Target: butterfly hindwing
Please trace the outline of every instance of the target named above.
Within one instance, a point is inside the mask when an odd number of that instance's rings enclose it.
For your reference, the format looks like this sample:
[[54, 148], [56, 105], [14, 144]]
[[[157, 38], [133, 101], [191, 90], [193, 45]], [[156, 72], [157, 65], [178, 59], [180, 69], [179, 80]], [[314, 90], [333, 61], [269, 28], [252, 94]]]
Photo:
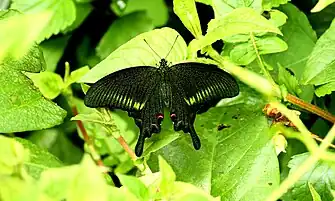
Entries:
[[211, 107], [216, 105], [220, 100], [224, 98], [228, 98], [236, 96], [239, 92], [239, 88], [237, 83], [235, 79], [228, 73], [214, 65], [199, 63], [191, 62], [189, 63], [182, 63], [171, 66], [171, 73], [174, 78], [173, 81], [179, 91], [180, 94], [191, 108], [194, 112], [201, 113], [207, 111]]
[[160, 79], [159, 73], [157, 72], [157, 68], [148, 66], [141, 66], [124, 69], [113, 73], [106, 76], [99, 80], [90, 87], [86, 95], [84, 100], [86, 106], [95, 108], [98, 107], [103, 107], [116, 108], [128, 111], [137, 111], [141, 110], [144, 106], [149, 97], [153, 90], [156, 86]]

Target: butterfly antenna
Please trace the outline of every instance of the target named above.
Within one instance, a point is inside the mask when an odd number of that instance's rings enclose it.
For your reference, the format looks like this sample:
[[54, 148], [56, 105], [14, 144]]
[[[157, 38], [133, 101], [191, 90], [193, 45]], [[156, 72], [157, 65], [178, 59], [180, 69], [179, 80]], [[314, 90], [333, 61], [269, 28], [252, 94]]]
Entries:
[[153, 50], [153, 49], [145, 39], [143, 39], [144, 41], [155, 54], [161, 59], [161, 57], [158, 53]]
[[169, 55], [175, 44], [179, 36], [180, 35], [177, 35], [169, 51], [165, 57], [163, 58], [166, 59], [168, 55]]

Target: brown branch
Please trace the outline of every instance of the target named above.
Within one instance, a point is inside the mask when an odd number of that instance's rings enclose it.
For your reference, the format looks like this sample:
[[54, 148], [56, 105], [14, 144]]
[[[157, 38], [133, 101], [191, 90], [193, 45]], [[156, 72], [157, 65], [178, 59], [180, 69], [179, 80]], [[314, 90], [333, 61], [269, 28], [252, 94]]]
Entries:
[[[94, 145], [92, 141], [87, 133], [86, 129], [85, 128], [82, 121], [78, 120], [76, 120], [77, 125], [83, 136], [85, 142], [86, 142], [91, 153], [91, 155], [93, 159], [96, 163], [97, 165], [101, 167], [105, 167], [101, 159], [99, 154], [97, 154], [96, 149], [95, 151]], [[72, 111], [74, 115], [74, 116], [78, 115], [78, 111], [76, 107], [77, 106], [72, 106]]]
[[[323, 139], [317, 135], [312, 133], [311, 134], [312, 136], [316, 141], [323, 142]], [[330, 147], [335, 149], [335, 145], [333, 144], [329, 144], [329, 148]]]
[[335, 116], [328, 112], [314, 105], [304, 101], [305, 100], [300, 99], [297, 97], [290, 94], [289, 93], [286, 97], [287, 101], [304, 109], [312, 113], [316, 114], [324, 119], [329, 121], [333, 123], [335, 123]]
[[129, 155], [134, 162], [137, 158], [134, 152], [129, 146], [122, 136], [118, 137], [117, 139], [120, 144]]

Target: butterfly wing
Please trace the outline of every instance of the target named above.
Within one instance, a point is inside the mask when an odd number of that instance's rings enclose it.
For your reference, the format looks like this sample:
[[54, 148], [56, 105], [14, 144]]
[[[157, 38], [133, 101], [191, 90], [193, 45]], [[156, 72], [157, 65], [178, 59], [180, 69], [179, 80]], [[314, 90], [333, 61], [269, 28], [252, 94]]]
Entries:
[[160, 87], [161, 85], [161, 76], [156, 67], [142, 66], [139, 67], [134, 67], [121, 70], [110, 74], [104, 77], [92, 85], [87, 92], [84, 101], [86, 106], [95, 108], [98, 107], [104, 107], [121, 109], [129, 112], [129, 116], [133, 117], [137, 126], [140, 128], [140, 134], [135, 149], [136, 156], [142, 155], [145, 138], [150, 137], [152, 133], [156, 133], [160, 132], [160, 125], [163, 119], [163, 104]]
[[200, 140], [195, 131], [194, 126], [195, 117], [197, 113], [201, 113], [206, 111], [211, 107], [216, 105], [221, 99], [236, 96], [239, 92], [239, 88], [237, 82], [231, 75], [215, 66], [216, 65], [211, 65], [199, 63], [181, 63], [171, 67], [169, 74], [169, 78], [172, 91], [172, 99], [170, 107], [170, 116], [174, 124], [174, 129], [177, 131], [182, 130], [186, 133], [190, 133], [194, 148], [199, 149], [201, 145]]

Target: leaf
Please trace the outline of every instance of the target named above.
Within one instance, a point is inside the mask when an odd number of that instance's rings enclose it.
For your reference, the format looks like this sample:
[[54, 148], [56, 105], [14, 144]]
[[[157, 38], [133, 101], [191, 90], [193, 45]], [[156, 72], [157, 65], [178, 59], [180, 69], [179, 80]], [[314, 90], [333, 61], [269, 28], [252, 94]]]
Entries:
[[81, 79], [85, 74], [89, 72], [89, 70], [90, 70], [88, 66], [83, 66], [85, 67], [82, 67], [71, 72], [69, 76], [65, 78], [64, 79], [65, 84], [65, 88], [70, 86], [71, 84], [75, 83]]
[[[12, 138], [10, 138], [0, 135], [0, 177], [4, 175], [10, 175], [16, 172], [21, 172], [18, 170], [21, 170], [23, 163], [27, 160], [28, 156], [27, 152], [21, 144], [17, 142]], [[1, 195], [0, 193], [0, 197], [1, 199]]]
[[89, 155], [85, 155], [81, 163], [79, 170], [75, 174], [73, 179], [70, 184], [66, 200], [71, 201], [75, 201], [79, 200], [84, 201], [93, 201], [91, 200], [108, 201], [108, 187], [104, 179], [101, 171], [95, 164]]
[[174, 12], [179, 18], [187, 29], [192, 33], [195, 38], [198, 38], [202, 36], [202, 32], [198, 15], [196, 7], [195, 2], [194, 0], [174, 0], [173, 3], [173, 8]]
[[71, 36], [65, 36], [61, 37], [53, 38], [51, 39], [43, 41], [39, 46], [43, 52], [43, 54], [46, 64], [46, 70], [49, 71], [54, 72], [56, 69], [58, 63], [62, 56], [70, 37]]
[[315, 13], [311, 13], [308, 17], [309, 21], [316, 33], [318, 37], [319, 38], [329, 27], [331, 23], [335, 17], [335, 11], [334, 13], [335, 5], [335, 4], [331, 4], [320, 12]]
[[43, 95], [45, 97], [49, 99], [53, 99], [57, 97], [61, 92], [64, 87], [63, 78], [62, 80], [61, 76], [55, 73], [51, 72], [43, 72], [39, 73], [35, 73], [27, 74], [28, 77], [33, 81], [35, 86], [38, 87], [38, 88]]
[[176, 177], [176, 176], [171, 166], [160, 156], [159, 157], [159, 167], [161, 174], [160, 190], [163, 196], [167, 196], [171, 191], [171, 187], [175, 181]]
[[284, 13], [278, 10], [271, 10], [270, 12], [269, 10], [270, 16], [269, 22], [270, 20], [275, 26], [279, 27], [283, 25], [287, 22], [287, 18], [288, 18]]
[[143, 10], [138, 12], [134, 12], [117, 19], [111, 25], [100, 41], [96, 49], [98, 56], [102, 59], [106, 58], [107, 56], [120, 46], [139, 34], [153, 29], [154, 27], [151, 20]]
[[208, 27], [207, 34], [203, 37], [193, 42], [192, 46], [190, 47], [192, 51], [198, 50], [211, 44], [218, 40], [223, 38], [228, 37], [239, 34], [250, 34], [251, 31], [255, 36], [262, 35], [268, 32], [282, 35], [279, 29], [275, 27], [273, 23], [269, 21], [254, 10], [250, 8], [237, 8], [230, 13], [220, 18], [213, 19], [209, 22]]
[[162, 26], [166, 24], [168, 20], [168, 9], [164, 0], [140, 0], [142, 1], [134, 0], [128, 0], [128, 2], [124, 6], [122, 10], [121, 15], [125, 15], [138, 11], [146, 11], [147, 15], [152, 19], [153, 24], [157, 27], [158, 27]]
[[282, 4], [287, 4], [289, 0], [263, 0], [262, 5], [264, 10], [270, 11], [271, 9], [272, 8], [274, 7], [278, 7]]
[[319, 97], [326, 96], [324, 95], [330, 94], [334, 91], [335, 87], [335, 82], [332, 82], [325, 84], [319, 87], [315, 90], [315, 94]]
[[70, 32], [78, 28], [84, 21], [91, 12], [92, 12], [93, 8], [91, 4], [86, 3], [76, 3], [75, 6], [76, 14], [75, 21], [62, 32], [65, 33]]
[[32, 81], [27, 78], [22, 72], [40, 72], [45, 66], [45, 61], [44, 63], [42, 52], [35, 46], [23, 57], [19, 60], [15, 60], [11, 58], [6, 59], [4, 63], [0, 63], [0, 87], [1, 91], [0, 96], [0, 132], [4, 133], [11, 132], [16, 132], [34, 130], [38, 130], [52, 127], [61, 123], [66, 115], [65, 111], [54, 103], [44, 98], [40, 92], [33, 86]]
[[[330, 83], [335, 82], [335, 73], [334, 68], [335, 64], [335, 58], [334, 60], [335, 53], [334, 49], [335, 43], [334, 44], [335, 36], [334, 38], [335, 32], [335, 21], [334, 19], [329, 29], [320, 37], [315, 46], [307, 62], [305, 70], [300, 81], [304, 84], [308, 84], [321, 85]], [[327, 86], [327, 91], [334, 91], [335, 88], [330, 88], [333, 84]]]
[[171, 198], [173, 195], [174, 201], [219, 201], [220, 199], [220, 197], [216, 198], [214, 198], [204, 191], [188, 183], [180, 182], [175, 182], [174, 186], [173, 187], [174, 192], [172, 193]]
[[[178, 61], [178, 62], [186, 59], [187, 52], [186, 44], [182, 37], [174, 30], [170, 28], [163, 28], [161, 29], [157, 29], [139, 35], [129, 41], [121, 46], [112, 53], [105, 59], [98, 64], [85, 75], [79, 82], [94, 83], [99, 79], [115, 71], [123, 69], [127, 67], [131, 67], [145, 65], [155, 66], [155, 65], [160, 59], [165, 57], [171, 48], [173, 43], [177, 36], [179, 36], [176, 43], [167, 57], [168, 61], [173, 63]], [[153, 50], [145, 43], [143, 39], [147, 41]], [[159, 56], [160, 54], [161, 58], [157, 58], [157, 55], [152, 51], [154, 50]]]
[[60, 167], [63, 165], [60, 160], [53, 155], [37, 146], [29, 141], [22, 138], [15, 138], [16, 142], [17, 141], [23, 145], [25, 149], [29, 150], [29, 160], [24, 163], [25, 166], [29, 175], [37, 179], [39, 178], [41, 173], [46, 170], [53, 167]]
[[30, 180], [24, 180], [21, 178], [17, 176], [13, 177], [7, 176], [1, 176], [0, 174], [0, 187], [1, 185], [0, 192], [0, 199], [3, 201], [23, 201], [21, 200], [28, 201], [34, 201], [39, 200], [39, 193], [36, 189], [36, 184]]
[[132, 176], [117, 174], [118, 178], [119, 178], [121, 183], [124, 188], [126, 188], [133, 194], [138, 198], [136, 199], [142, 200], [144, 201], [149, 199], [149, 195], [147, 187], [137, 178]]
[[[254, 47], [252, 40], [250, 40], [246, 43], [236, 44], [230, 52], [230, 57], [236, 64], [241, 65], [247, 65], [257, 58], [257, 54]], [[269, 54], [273, 53], [280, 52], [287, 50], [287, 45], [284, 41], [277, 37], [273, 36], [266, 36], [264, 37], [255, 37], [255, 45], [257, 49], [259, 55]]]
[[[214, 196], [221, 196], [223, 200], [247, 200], [251, 197], [255, 200], [264, 200], [279, 184], [279, 174], [278, 163], [274, 147], [272, 143], [267, 121], [260, 110], [256, 110], [257, 106], [248, 105], [245, 103], [231, 106], [213, 108], [201, 115], [197, 115], [195, 124], [195, 128], [202, 142], [201, 150], [195, 151], [192, 145], [190, 135], [184, 135], [155, 153], [154, 155], [162, 155], [173, 168], [178, 179], [182, 181], [191, 183], [203, 189], [208, 193]], [[148, 162], [154, 172], [156, 163], [153, 156]], [[231, 127], [219, 131], [216, 126], [223, 123]]]
[[319, 1], [318, 1], [314, 8], [310, 11], [312, 12], [319, 12], [329, 5], [335, 2], [335, 0], [321, 0]]
[[308, 183], [308, 186], [312, 196], [313, 200], [314, 201], [322, 201], [320, 196], [314, 188], [312, 184], [310, 183]]
[[247, 7], [251, 8], [255, 10], [259, 13], [261, 13], [263, 9], [262, 8], [262, 1], [260, 0], [253, 0], [255, 1], [249, 0], [246, 1], [242, 0], [237, 0], [233, 1], [225, 0], [212, 0], [212, 6], [215, 14], [215, 18], [217, 18], [221, 16], [223, 16], [233, 11], [234, 9], [239, 8]]
[[[308, 184], [309, 182], [315, 188], [316, 192], [320, 195], [322, 200], [326, 201], [327, 200], [332, 200], [333, 198], [331, 192], [331, 188], [334, 188], [335, 184], [335, 163], [328, 162], [330, 163], [318, 161], [314, 166], [310, 167], [310, 170], [302, 176], [284, 196], [284, 200], [287, 201], [295, 200], [296, 201], [313, 201], [312, 196], [309, 189]], [[304, 154], [294, 155], [288, 165], [291, 169], [289, 175], [296, 171], [297, 168], [309, 157], [309, 153], [302, 153]]]
[[285, 68], [280, 65], [279, 64], [278, 73], [278, 84], [283, 85], [287, 88], [288, 92], [297, 96], [302, 92], [302, 91], [299, 85], [298, 81], [295, 76], [291, 75]]
[[59, 32], [64, 30], [73, 23], [76, 17], [76, 9], [74, 4], [72, 0], [50, 0], [46, 1], [40, 0], [13, 0], [11, 5], [11, 9], [15, 9], [19, 11], [25, 13], [39, 13], [45, 11], [50, 11], [52, 14], [51, 19], [46, 28], [39, 34], [38, 42], [40, 42], [54, 34], [58, 34]]
[[0, 53], [0, 64], [4, 58], [9, 55], [18, 58], [25, 55], [37, 39], [40, 33], [47, 25], [51, 16], [50, 12], [44, 12], [33, 14], [25, 15], [21, 15], [16, 11], [12, 10], [0, 11], [0, 29], [2, 30], [0, 33], [0, 42], [1, 46]]

